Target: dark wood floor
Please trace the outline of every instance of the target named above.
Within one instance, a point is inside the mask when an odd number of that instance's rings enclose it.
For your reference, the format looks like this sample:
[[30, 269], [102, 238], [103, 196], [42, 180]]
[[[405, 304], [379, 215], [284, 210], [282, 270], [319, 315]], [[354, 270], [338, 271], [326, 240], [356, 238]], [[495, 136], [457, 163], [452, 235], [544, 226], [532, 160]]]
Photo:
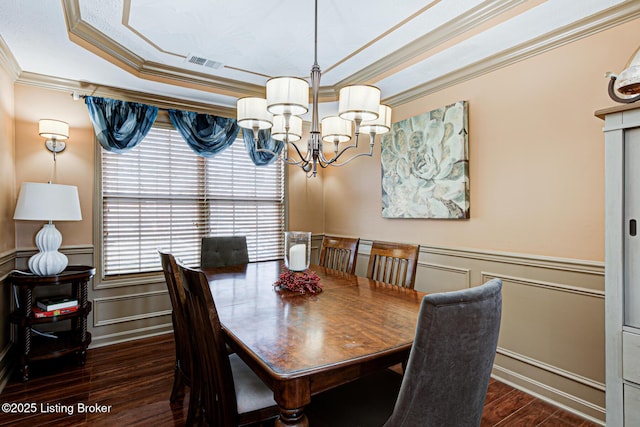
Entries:
[[[23, 383], [15, 375], [0, 395], [0, 403], [12, 406], [11, 410], [21, 412], [9, 414], [3, 404], [0, 414], [0, 425], [25, 426], [149, 426], [159, 427], [184, 424], [188, 402], [188, 394], [182, 402], [171, 405], [169, 399], [173, 379], [174, 347], [172, 334], [89, 350], [86, 365], [82, 367], [73, 366], [73, 360], [59, 359], [53, 362], [45, 362], [32, 368], [32, 376], [30, 381]], [[492, 380], [489, 387], [481, 426], [595, 426], [597, 425], [564, 411], [502, 383]], [[35, 404], [35, 413], [24, 413], [34, 407], [28, 404]], [[86, 413], [77, 413], [80, 408]], [[67, 410], [74, 413], [68, 416]]]

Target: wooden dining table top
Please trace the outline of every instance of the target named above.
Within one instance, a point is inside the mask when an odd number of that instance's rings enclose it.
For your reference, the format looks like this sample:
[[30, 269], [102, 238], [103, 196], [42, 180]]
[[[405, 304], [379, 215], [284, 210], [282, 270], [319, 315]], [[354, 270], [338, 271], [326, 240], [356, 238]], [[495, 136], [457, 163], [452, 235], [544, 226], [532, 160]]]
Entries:
[[268, 261], [230, 267], [202, 269], [207, 276], [220, 320], [231, 345], [245, 361], [274, 391], [274, 397], [281, 409], [280, 425], [307, 426], [302, 410], [313, 394], [405, 360], [413, 342], [419, 309], [424, 293], [374, 281], [366, 278], [336, 271], [315, 265], [309, 268], [319, 276], [323, 291], [316, 295], [302, 294], [276, 288], [274, 284], [284, 268], [282, 261]]

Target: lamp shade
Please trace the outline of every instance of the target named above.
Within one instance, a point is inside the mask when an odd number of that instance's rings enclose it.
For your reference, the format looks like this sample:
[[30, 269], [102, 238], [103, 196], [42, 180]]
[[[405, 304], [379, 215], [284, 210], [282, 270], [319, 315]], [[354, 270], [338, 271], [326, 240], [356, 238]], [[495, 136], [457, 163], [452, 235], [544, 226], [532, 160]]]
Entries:
[[69, 125], [65, 122], [57, 120], [51, 119], [41, 119], [39, 122], [39, 135], [45, 138], [54, 138], [60, 140], [65, 140], [69, 138]]
[[82, 219], [77, 187], [73, 186], [56, 184], [24, 182], [21, 187], [13, 219], [18, 220], [67, 221], [78, 221]]
[[364, 121], [376, 119], [378, 116], [381, 92], [377, 87], [365, 85], [353, 85], [342, 88], [339, 93], [339, 116], [344, 119], [349, 120], [362, 120]]
[[271, 130], [271, 135], [274, 139], [283, 141], [287, 138], [287, 142], [298, 142], [302, 137], [302, 118], [295, 116], [291, 116], [289, 119], [289, 129], [288, 134], [285, 129], [285, 117], [281, 115], [278, 115], [274, 117], [273, 126]]
[[329, 116], [322, 119], [321, 124], [322, 134], [322, 141], [329, 142], [341, 143], [349, 141], [351, 139], [352, 125], [351, 121], [343, 119], [337, 116]]
[[272, 127], [273, 120], [272, 116], [267, 109], [267, 102], [265, 98], [252, 97], [238, 98], [237, 105], [237, 122], [239, 126], [243, 128], [260, 130], [261, 129], [268, 129]]
[[363, 121], [360, 127], [360, 132], [372, 134], [373, 133], [378, 135], [383, 134], [389, 131], [391, 126], [391, 108], [386, 105], [380, 105], [378, 118], [370, 121]]
[[295, 77], [277, 77], [268, 80], [266, 84], [267, 107], [268, 111], [275, 115], [289, 114], [296, 115], [300, 115], [304, 114], [308, 111], [309, 99], [309, 84], [306, 80]]

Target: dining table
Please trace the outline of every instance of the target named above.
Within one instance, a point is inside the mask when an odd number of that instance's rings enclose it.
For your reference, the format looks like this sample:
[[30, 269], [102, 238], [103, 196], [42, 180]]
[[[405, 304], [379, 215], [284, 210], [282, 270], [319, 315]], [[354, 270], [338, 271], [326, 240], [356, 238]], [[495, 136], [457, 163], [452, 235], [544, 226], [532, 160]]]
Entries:
[[309, 426], [304, 410], [314, 395], [407, 360], [414, 338], [419, 309], [425, 293], [399, 287], [315, 265], [310, 265], [309, 270], [317, 274], [322, 291], [317, 294], [304, 294], [273, 286], [285, 269], [281, 260], [248, 263], [237, 266], [201, 269], [207, 276], [215, 305], [229, 345], [239, 356], [273, 391], [279, 410], [276, 426]]

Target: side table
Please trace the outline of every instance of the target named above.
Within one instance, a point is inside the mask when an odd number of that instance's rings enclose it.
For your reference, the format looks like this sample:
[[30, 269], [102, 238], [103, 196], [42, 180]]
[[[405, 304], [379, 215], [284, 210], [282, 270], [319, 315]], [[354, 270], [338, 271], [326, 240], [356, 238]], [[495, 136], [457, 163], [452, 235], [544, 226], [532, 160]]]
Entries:
[[[88, 299], [88, 283], [95, 273], [95, 268], [87, 266], [67, 266], [64, 271], [56, 275], [40, 276], [27, 272], [13, 272], [7, 276], [4, 283], [14, 286], [17, 298], [17, 306], [10, 316], [10, 320], [19, 327], [18, 340], [20, 367], [23, 382], [29, 380], [29, 366], [30, 362], [54, 358], [73, 353], [77, 353], [79, 365], [84, 365], [86, 358], [86, 351], [91, 341], [91, 335], [87, 330], [87, 317], [91, 311], [92, 306]], [[32, 310], [35, 302], [33, 292], [36, 287], [53, 287], [71, 283], [71, 291], [69, 296], [77, 299], [79, 307], [77, 311], [71, 313], [39, 318], [35, 317]], [[55, 332], [55, 338], [44, 337], [37, 335], [32, 332], [34, 325], [63, 321], [71, 320], [69, 330]]]

